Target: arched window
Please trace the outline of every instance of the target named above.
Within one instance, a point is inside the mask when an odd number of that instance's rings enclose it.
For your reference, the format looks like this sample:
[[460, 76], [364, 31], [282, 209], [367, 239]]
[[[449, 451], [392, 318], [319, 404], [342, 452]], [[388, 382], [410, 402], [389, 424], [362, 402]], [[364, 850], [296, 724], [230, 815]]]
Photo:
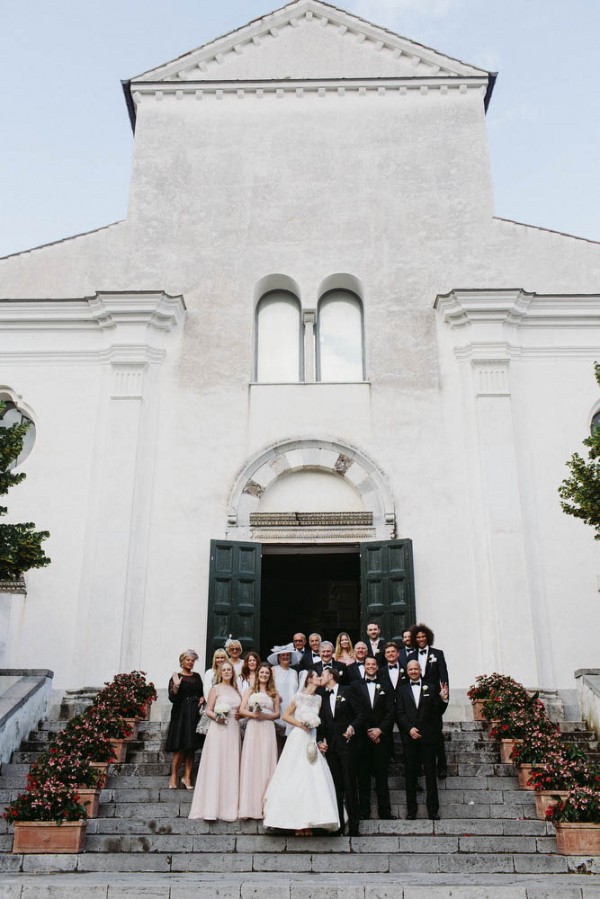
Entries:
[[22, 412], [10, 398], [0, 393], [0, 401], [3, 405], [3, 410], [0, 420], [0, 428], [9, 428], [16, 424], [29, 423], [29, 427], [24, 438], [22, 451], [16, 459], [9, 465], [10, 470], [22, 463], [29, 455], [33, 447], [35, 440], [35, 425], [29, 417]]
[[590, 432], [592, 436], [600, 429], [600, 409], [593, 415], [590, 426]]
[[302, 377], [302, 350], [300, 322], [300, 305], [298, 299], [291, 293], [284, 291], [272, 291], [262, 297], [258, 303], [256, 325], [257, 332], [255, 368], [255, 380], [262, 383], [299, 382]]
[[321, 381], [334, 382], [363, 381], [365, 377], [362, 303], [354, 293], [346, 290], [330, 290], [320, 299], [318, 307], [317, 328], [318, 337], [317, 346], [317, 379]]

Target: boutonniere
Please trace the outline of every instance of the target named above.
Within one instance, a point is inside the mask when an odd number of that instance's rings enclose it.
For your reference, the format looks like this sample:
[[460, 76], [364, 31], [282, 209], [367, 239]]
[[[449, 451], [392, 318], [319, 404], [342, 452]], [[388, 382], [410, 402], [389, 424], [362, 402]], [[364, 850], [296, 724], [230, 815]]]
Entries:
[[339, 703], [346, 701], [344, 700], [346, 699], [342, 696], [338, 694], [336, 698], [336, 704]]
[[422, 686], [422, 691], [423, 693], [427, 693], [429, 689], [429, 688], [426, 684]]
[[403, 668], [400, 668], [399, 671], [399, 676], [402, 677], [404, 676], [405, 672]]
[[375, 687], [376, 691], [378, 695], [385, 695], [384, 691], [383, 691], [381, 686], [378, 682]]
[[430, 654], [428, 658], [430, 662], [434, 663], [437, 662], [437, 658], [435, 655], [431, 654]]

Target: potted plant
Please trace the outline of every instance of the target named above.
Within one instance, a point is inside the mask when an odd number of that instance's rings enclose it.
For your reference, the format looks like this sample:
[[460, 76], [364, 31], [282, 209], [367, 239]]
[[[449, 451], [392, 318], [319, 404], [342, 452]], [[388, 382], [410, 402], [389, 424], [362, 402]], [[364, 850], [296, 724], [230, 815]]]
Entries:
[[134, 671], [129, 673], [117, 674], [111, 682], [107, 682], [94, 701], [93, 705], [107, 705], [113, 707], [118, 714], [125, 719], [131, 728], [130, 740], [137, 736], [137, 723], [147, 715], [150, 703], [158, 697], [153, 683], [147, 682], [143, 672]]
[[560, 745], [560, 740], [557, 728], [553, 726], [552, 730], [549, 734], [547, 726], [542, 726], [543, 720], [534, 723], [530, 731], [526, 733], [521, 743], [515, 746], [511, 753], [512, 762], [518, 769], [519, 785], [521, 789], [534, 790], [533, 784], [530, 784], [530, 776], [534, 765], [544, 764], [550, 754], [557, 751]]
[[65, 784], [75, 786], [79, 796], [79, 801], [86, 809], [88, 818], [97, 818], [100, 794], [105, 778], [105, 772], [94, 766], [90, 760], [76, 754], [68, 753], [56, 746], [52, 746], [48, 751], [42, 754], [30, 769], [29, 777], [31, 783], [40, 783], [51, 778], [55, 778]]
[[530, 776], [530, 783], [534, 790], [536, 806], [536, 814], [539, 819], [544, 820], [549, 806], [568, 796], [570, 790], [578, 786], [587, 786], [596, 789], [600, 789], [600, 775], [587, 762], [584, 754], [581, 749], [571, 744], [559, 744], [555, 751], [551, 751], [547, 756], [543, 766], [533, 766]]
[[500, 701], [500, 697], [514, 689], [524, 690], [524, 688], [510, 677], [496, 673], [489, 675], [479, 675], [466, 693], [472, 704], [474, 720], [490, 720], [495, 717], [493, 705], [486, 705], [486, 700], [494, 699], [496, 703]]
[[548, 808], [546, 816], [553, 824], [556, 830], [557, 850], [559, 854], [568, 855], [600, 855], [600, 793], [591, 787], [579, 786], [571, 790], [568, 796]]
[[87, 813], [85, 807], [80, 803], [77, 788], [71, 784], [64, 784], [54, 776], [42, 781], [32, 781], [29, 777], [27, 790], [8, 805], [3, 813], [5, 820], [15, 828], [12, 853], [76, 853], [84, 850]]
[[116, 755], [114, 747], [109, 736], [101, 723], [84, 713], [71, 719], [64, 730], [58, 734], [54, 745], [68, 754], [83, 756], [88, 759], [94, 764], [102, 765], [106, 771], [107, 766], [116, 760]]

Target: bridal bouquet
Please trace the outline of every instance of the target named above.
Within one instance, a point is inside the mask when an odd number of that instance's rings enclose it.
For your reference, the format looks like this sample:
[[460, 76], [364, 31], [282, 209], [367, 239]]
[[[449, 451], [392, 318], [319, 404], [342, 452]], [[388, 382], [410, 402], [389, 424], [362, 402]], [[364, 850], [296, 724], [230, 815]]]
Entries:
[[265, 709], [268, 703], [268, 698], [265, 694], [261, 693], [255, 693], [250, 696], [247, 704], [250, 711], [255, 712], [261, 711]]
[[312, 729], [313, 729], [319, 726], [321, 722], [319, 716], [313, 713], [304, 713], [300, 720], [302, 724]]
[[228, 715], [231, 710], [230, 706], [226, 703], [222, 702], [217, 702], [214, 708], [215, 721], [226, 721]]

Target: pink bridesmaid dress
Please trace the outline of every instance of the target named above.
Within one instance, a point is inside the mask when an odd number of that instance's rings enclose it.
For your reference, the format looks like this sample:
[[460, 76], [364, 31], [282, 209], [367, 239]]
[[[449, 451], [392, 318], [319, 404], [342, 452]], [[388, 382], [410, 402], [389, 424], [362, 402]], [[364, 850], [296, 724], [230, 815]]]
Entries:
[[234, 715], [241, 702], [241, 698], [235, 689], [225, 684], [219, 684], [214, 688], [217, 692], [217, 704], [222, 701], [231, 707], [225, 724], [218, 724], [212, 719], [209, 726], [202, 754], [189, 817], [195, 819], [234, 821], [238, 816], [240, 757], [240, 726]]
[[[274, 720], [247, 719], [241, 761], [239, 814], [239, 818], [263, 819], [264, 796], [277, 764], [277, 746]], [[273, 701], [269, 695], [262, 694], [265, 712], [270, 713], [274, 711]]]

